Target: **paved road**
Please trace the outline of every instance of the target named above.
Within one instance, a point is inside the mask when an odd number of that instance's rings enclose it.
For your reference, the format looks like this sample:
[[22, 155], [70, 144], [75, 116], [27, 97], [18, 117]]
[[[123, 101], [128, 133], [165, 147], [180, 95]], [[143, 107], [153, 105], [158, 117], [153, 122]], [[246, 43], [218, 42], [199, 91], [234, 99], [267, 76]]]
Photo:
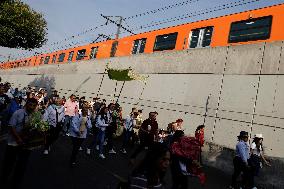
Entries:
[[[27, 171], [24, 180], [22, 188], [25, 189], [90, 189], [115, 189], [117, 186], [120, 180], [126, 179], [131, 169], [129, 162], [129, 156], [124, 154], [108, 155], [106, 160], [102, 160], [98, 158], [98, 155], [95, 151], [91, 156], [87, 156], [82, 150], [79, 155], [79, 164], [74, 168], [70, 168], [68, 163], [71, 152], [71, 140], [67, 137], [61, 137], [54, 145], [51, 152], [48, 156], [44, 156], [41, 150], [37, 150], [32, 153]], [[230, 175], [227, 175], [220, 171], [209, 167], [204, 167], [205, 172], [207, 175], [207, 181], [205, 185], [201, 186], [196, 178], [189, 178], [189, 189], [224, 189], [230, 184]], [[0, 143], [0, 160], [2, 162], [5, 145], [2, 140]], [[170, 171], [166, 176], [165, 180], [167, 184], [167, 188], [170, 188], [171, 182]], [[2, 163], [0, 164], [0, 168], [2, 167]]]

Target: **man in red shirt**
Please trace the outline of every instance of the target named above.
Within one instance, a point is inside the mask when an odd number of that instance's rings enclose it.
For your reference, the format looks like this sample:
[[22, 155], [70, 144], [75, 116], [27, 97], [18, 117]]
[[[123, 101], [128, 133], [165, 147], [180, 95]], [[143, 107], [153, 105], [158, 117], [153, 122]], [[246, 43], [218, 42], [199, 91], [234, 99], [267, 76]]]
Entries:
[[144, 149], [146, 149], [152, 146], [154, 142], [158, 135], [158, 124], [156, 120], [156, 116], [159, 114], [156, 112], [150, 112], [149, 114], [149, 118], [143, 121], [143, 122], [139, 131], [140, 142], [141, 142], [140, 144], [133, 154], [132, 153], [131, 159], [135, 159], [138, 154]]

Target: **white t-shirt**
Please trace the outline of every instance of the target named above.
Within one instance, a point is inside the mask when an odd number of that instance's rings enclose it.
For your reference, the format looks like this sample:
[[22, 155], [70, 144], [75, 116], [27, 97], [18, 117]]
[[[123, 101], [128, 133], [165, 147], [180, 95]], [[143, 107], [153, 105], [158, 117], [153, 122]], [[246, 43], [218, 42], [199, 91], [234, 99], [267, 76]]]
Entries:
[[255, 142], [254, 141], [251, 145], [252, 153], [251, 151], [252, 155], [262, 156], [261, 155], [261, 154], [263, 150], [261, 145], [259, 151], [256, 146]]

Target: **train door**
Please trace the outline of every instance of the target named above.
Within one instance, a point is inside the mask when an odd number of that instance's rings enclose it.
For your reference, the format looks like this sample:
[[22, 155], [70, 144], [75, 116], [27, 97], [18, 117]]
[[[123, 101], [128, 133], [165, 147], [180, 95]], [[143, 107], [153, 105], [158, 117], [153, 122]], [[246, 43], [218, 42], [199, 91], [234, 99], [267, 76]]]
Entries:
[[211, 42], [212, 35], [213, 31], [213, 27], [205, 27], [207, 28], [203, 28], [195, 29], [190, 32], [189, 39], [189, 48], [198, 48], [210, 46]]
[[112, 44], [111, 53], [110, 52], [110, 57], [114, 57], [116, 53], [118, 44], [118, 41], [114, 41]]

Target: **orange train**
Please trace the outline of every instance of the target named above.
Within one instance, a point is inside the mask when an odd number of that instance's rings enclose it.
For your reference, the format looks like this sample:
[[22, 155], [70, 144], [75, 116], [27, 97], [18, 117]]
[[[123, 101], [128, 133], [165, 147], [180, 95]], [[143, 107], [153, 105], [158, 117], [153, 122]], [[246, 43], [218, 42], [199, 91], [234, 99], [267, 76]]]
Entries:
[[157, 51], [172, 50], [181, 50], [194, 48], [211, 47], [258, 43], [259, 42], [265, 42], [280, 41], [284, 40], [284, 3], [276, 5], [240, 13], [223, 16], [185, 24], [142, 33], [125, 37], [115, 40], [107, 40], [102, 42], [94, 43], [69, 49], [61, 50], [51, 53], [39, 55], [11, 62], [5, 62], [0, 65], [0, 69], [7, 69], [26, 66], [36, 66], [46, 64], [61, 64], [71, 62], [77, 62], [83, 60], [99, 59], [104, 58], [126, 56], [143, 53], [153, 53]]

